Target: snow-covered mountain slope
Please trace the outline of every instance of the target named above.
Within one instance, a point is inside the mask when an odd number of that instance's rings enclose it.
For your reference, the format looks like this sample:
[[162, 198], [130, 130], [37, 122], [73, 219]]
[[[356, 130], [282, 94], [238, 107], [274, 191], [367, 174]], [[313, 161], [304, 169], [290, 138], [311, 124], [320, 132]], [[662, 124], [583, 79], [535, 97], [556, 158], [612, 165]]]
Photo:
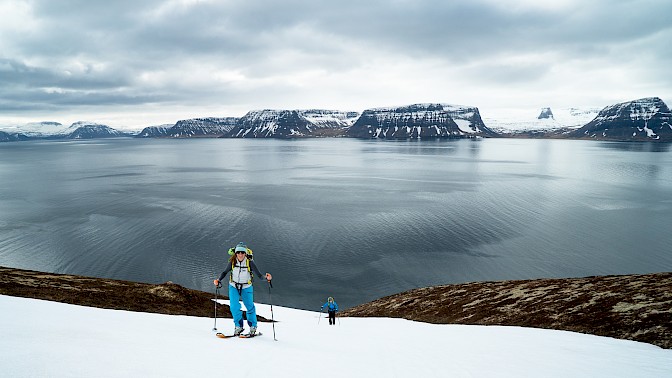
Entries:
[[335, 326], [329, 326], [326, 318], [318, 319], [319, 313], [272, 306], [257, 304], [258, 314], [270, 318], [272, 313], [277, 324], [258, 323], [262, 336], [251, 339], [219, 339], [214, 336], [213, 326], [229, 335], [234, 328], [230, 319], [200, 318], [109, 310], [0, 295], [0, 350], [3, 376], [12, 377], [206, 377], [222, 375], [284, 377], [520, 377], [626, 377], [659, 378], [672, 376], [672, 351], [647, 344], [569, 332], [516, 327], [447, 325], [437, 325], [390, 318], [338, 318]]
[[592, 121], [573, 133], [571, 137], [604, 140], [617, 140], [624, 141], [631, 140], [636, 141], [651, 140], [672, 141], [672, 115], [667, 105], [659, 97], [651, 97], [620, 103], [605, 107]]
[[128, 134], [114, 129], [106, 125], [90, 122], [80, 121], [72, 124], [69, 128], [65, 130], [65, 137], [69, 139], [90, 139], [103, 138], [129, 136]]
[[566, 128], [580, 128], [592, 120], [599, 113], [599, 108], [588, 107], [582, 108], [573, 107], [553, 109], [549, 108], [535, 109], [501, 109], [483, 110], [482, 117], [485, 124], [492, 129], [500, 133], [516, 133], [530, 131], [551, 131]]
[[134, 137], [143, 138], [165, 137], [167, 137], [170, 129], [170, 128], [174, 126], [173, 124], [163, 124], [165, 125], [149, 126], [144, 128]]
[[[8, 127], [5, 127], [1, 130], [14, 135], [14, 140], [37, 139], [86, 139], [129, 136], [127, 134], [102, 124], [86, 121], [79, 121], [67, 126], [63, 125], [57, 122], [40, 122], [30, 123]], [[21, 134], [28, 138], [15, 138]]]
[[[70, 126], [66, 126], [57, 122], [45, 121], [43, 122], [33, 122], [24, 124], [0, 127], [0, 130], [10, 134], [22, 134], [30, 138], [39, 138], [57, 135], [64, 135], [70, 133], [65, 131], [70, 130]], [[74, 130], [73, 128], [70, 132]]]
[[352, 125], [360, 114], [356, 112], [329, 110], [275, 110], [267, 109], [250, 111], [238, 121], [238, 125], [225, 136], [237, 138], [288, 138], [329, 135], [330, 131], [343, 129]]
[[355, 124], [347, 130], [347, 136], [362, 138], [399, 139], [446, 138], [454, 138], [480, 136], [495, 136], [494, 132], [485, 126], [480, 116], [478, 108], [467, 106], [436, 103], [438, 104], [420, 104], [398, 107], [375, 108], [365, 110]]

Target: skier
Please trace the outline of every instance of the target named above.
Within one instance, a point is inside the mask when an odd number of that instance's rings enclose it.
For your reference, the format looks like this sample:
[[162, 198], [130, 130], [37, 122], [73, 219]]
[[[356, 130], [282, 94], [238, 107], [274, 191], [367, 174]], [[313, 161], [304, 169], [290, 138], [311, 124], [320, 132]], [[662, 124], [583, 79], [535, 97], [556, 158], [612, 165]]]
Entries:
[[336, 302], [334, 301], [333, 297], [328, 297], [328, 298], [327, 302], [323, 305], [321, 307], [320, 311], [326, 307], [327, 307], [329, 318], [329, 324], [331, 325], [335, 325], [336, 323], [335, 315], [338, 310], [338, 306]]
[[247, 321], [250, 328], [249, 336], [254, 336], [257, 332], [257, 322], [256, 311], [253, 299], [253, 290], [252, 281], [254, 272], [260, 278], [265, 277], [269, 284], [272, 279], [271, 273], [261, 274], [254, 261], [247, 256], [247, 247], [242, 243], [235, 247], [235, 252], [229, 260], [229, 264], [219, 277], [213, 281], [215, 285], [219, 287], [220, 283], [227, 273], [230, 273], [229, 282], [229, 290], [230, 308], [235, 326], [234, 335], [237, 336], [241, 335], [243, 331], [243, 316], [240, 302], [241, 298], [247, 310]]

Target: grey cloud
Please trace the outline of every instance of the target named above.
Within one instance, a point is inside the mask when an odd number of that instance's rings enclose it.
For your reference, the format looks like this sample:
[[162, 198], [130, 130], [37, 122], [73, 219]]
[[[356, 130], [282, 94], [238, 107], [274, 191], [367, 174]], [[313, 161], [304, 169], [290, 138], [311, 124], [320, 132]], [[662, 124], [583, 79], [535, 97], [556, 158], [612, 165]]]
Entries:
[[[5, 53], [0, 52], [0, 94], [11, 97], [14, 108], [43, 106], [165, 102], [197, 103], [201, 101], [252, 101], [263, 96], [249, 88], [226, 85], [207, 87], [190, 83], [186, 77], [199, 72], [180, 74], [180, 70], [194, 70], [197, 64], [240, 72], [248, 78], [257, 80], [318, 70], [326, 74], [345, 73], [378, 62], [435, 60], [471, 76], [478, 82], [507, 85], [538, 80], [548, 74], [552, 65], [575, 59], [620, 57], [628, 46], [637, 46], [649, 55], [647, 62], [658, 67], [668, 67], [672, 58], [668, 48], [654, 45], [661, 40], [668, 41], [671, 32], [666, 17], [672, 13], [672, 2], [661, 0], [577, 2], [575, 7], [546, 10], [541, 7], [498, 7], [489, 2], [467, 1], [308, 1], [288, 0], [280, 2], [256, 1], [218, 1], [187, 4], [163, 1], [105, 1], [87, 0], [62, 2], [37, 0], [30, 3], [40, 29], [21, 34], [6, 31], [10, 37], [0, 42]], [[503, 58], [514, 54], [546, 53], [558, 62], [507, 63]], [[260, 85], [266, 96], [275, 95], [298, 99], [302, 94], [275, 82]], [[141, 78], [144, 72], [168, 72], [161, 83], [145, 83]], [[80, 70], [71, 70], [73, 62], [78, 62]], [[50, 86], [64, 91], [45, 92]]]

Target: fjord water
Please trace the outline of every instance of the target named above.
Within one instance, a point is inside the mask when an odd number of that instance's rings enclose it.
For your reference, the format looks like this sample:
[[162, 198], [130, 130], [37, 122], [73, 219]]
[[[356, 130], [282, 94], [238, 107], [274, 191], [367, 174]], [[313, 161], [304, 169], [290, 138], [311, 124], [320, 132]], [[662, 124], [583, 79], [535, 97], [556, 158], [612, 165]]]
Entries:
[[[253, 249], [260, 269], [274, 274], [273, 303], [294, 307], [317, 310], [327, 296], [334, 296], [341, 307], [348, 307], [390, 294], [417, 287], [473, 281], [643, 273], [672, 271], [672, 153], [666, 144], [549, 140], [496, 139], [440, 141], [378, 141], [343, 139], [271, 140], [213, 139], [118, 139], [87, 141], [37, 141], [0, 144], [0, 266], [158, 283], [169, 280], [191, 288], [213, 291], [212, 281], [224, 268], [227, 248], [243, 240]], [[268, 303], [268, 290], [258, 281], [255, 300]]]

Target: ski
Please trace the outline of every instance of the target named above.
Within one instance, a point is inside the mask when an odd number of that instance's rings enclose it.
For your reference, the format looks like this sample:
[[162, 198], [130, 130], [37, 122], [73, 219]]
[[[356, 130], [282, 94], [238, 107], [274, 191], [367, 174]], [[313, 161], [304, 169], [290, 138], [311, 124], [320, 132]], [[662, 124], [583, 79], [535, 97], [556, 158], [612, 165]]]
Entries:
[[257, 332], [257, 333], [253, 335], [249, 334], [242, 334], [238, 337], [243, 338], [251, 338], [259, 336], [263, 335], [262, 334], [261, 332]]
[[225, 338], [223, 339], [235, 337], [235, 335], [226, 335], [222, 333], [216, 333], [216, 336], [219, 338]]

